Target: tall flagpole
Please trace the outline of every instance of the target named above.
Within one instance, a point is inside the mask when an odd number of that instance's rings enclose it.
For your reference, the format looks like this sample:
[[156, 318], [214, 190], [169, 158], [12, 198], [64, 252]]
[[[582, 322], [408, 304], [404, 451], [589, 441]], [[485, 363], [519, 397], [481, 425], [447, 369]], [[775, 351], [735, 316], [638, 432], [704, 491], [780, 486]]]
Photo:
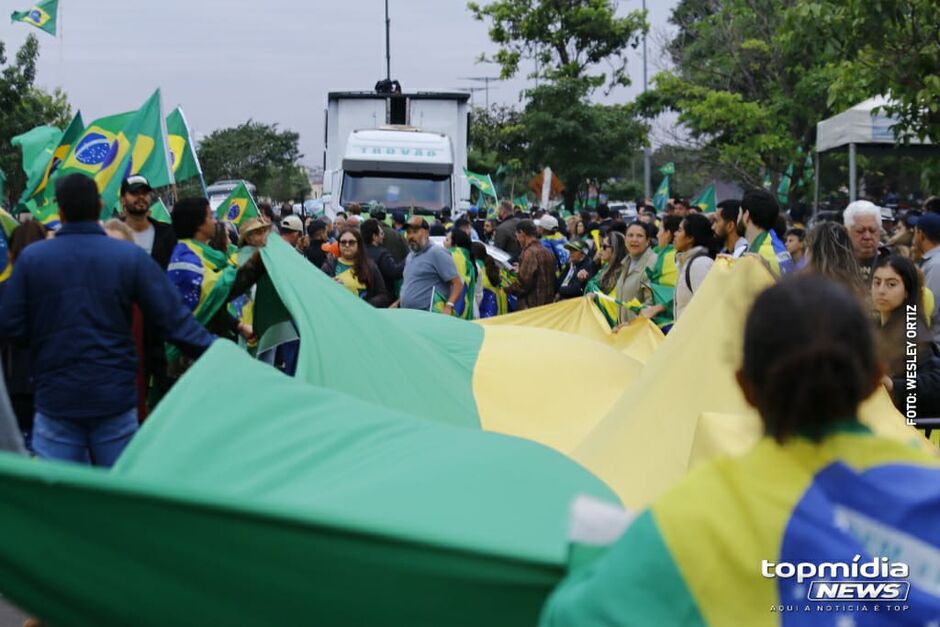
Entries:
[[[645, 199], [651, 198], [651, 150], [648, 138], [647, 144], [644, 148], [644, 195]], [[643, 38], [643, 92], [647, 92], [648, 86], [647, 59], [647, 35], [644, 31]], [[642, 1], [642, 10], [646, 13], [646, 1]]]

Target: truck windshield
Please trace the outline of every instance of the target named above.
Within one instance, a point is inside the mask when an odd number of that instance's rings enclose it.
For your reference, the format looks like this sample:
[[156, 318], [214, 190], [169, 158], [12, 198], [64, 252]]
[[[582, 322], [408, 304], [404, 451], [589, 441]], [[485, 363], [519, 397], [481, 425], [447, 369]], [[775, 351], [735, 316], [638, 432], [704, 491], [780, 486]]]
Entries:
[[390, 209], [420, 208], [437, 211], [445, 207], [452, 207], [450, 180], [448, 175], [381, 173], [367, 173], [344, 172], [340, 203], [344, 206], [354, 203], [365, 205], [372, 203], [379, 203]]

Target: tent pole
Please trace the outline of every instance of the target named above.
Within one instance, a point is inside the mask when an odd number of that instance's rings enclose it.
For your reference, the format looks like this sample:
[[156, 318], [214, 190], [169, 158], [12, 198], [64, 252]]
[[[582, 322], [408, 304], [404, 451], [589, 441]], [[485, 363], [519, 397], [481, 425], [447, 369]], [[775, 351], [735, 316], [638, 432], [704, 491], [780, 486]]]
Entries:
[[817, 150], [814, 156], [814, 192], [813, 213], [813, 217], [815, 217], [819, 211], [820, 189], [820, 156]]
[[857, 198], [857, 176], [856, 147], [855, 143], [849, 143], [849, 201], [854, 202]]

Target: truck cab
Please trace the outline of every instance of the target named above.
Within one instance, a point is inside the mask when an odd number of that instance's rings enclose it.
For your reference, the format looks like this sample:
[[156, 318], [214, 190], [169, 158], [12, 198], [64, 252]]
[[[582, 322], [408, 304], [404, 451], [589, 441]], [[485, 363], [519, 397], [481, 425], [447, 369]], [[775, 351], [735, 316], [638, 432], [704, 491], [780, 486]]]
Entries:
[[326, 147], [324, 155], [324, 212], [332, 217], [354, 202], [366, 209], [377, 206], [412, 213], [434, 215], [447, 208], [459, 213], [469, 206], [470, 187], [464, 172], [467, 163], [468, 95], [464, 93], [424, 92], [389, 94], [370, 92], [334, 92], [329, 94], [326, 118]]

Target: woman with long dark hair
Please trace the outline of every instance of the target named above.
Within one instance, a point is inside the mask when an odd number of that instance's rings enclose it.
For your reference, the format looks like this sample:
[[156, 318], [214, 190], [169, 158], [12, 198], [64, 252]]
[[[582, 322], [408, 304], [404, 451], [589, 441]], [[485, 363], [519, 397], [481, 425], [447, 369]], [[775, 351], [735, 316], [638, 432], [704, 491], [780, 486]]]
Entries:
[[839, 282], [857, 296], [862, 303], [868, 303], [869, 297], [863, 278], [862, 270], [856, 259], [852, 242], [848, 231], [842, 224], [828, 221], [819, 223], [810, 230], [806, 237], [804, 251], [806, 262], [804, 271], [824, 276]]
[[934, 580], [912, 566], [938, 550], [940, 538], [934, 531], [940, 523], [940, 461], [925, 447], [911, 446], [917, 441], [878, 436], [858, 419], [860, 405], [878, 388], [881, 372], [869, 317], [853, 294], [830, 279], [801, 274], [777, 283], [758, 296], [745, 322], [741, 366], [735, 375], [744, 399], [759, 412], [764, 436], [745, 454], [707, 462], [659, 496], [649, 508], [637, 516], [617, 542], [603, 556], [575, 569], [551, 596], [541, 614], [541, 627], [657, 625], [745, 625], [786, 624], [787, 613], [802, 620], [812, 585], [798, 581], [796, 573], [825, 562], [839, 571], [853, 568], [865, 578], [904, 581], [905, 592], [923, 601], [910, 604], [900, 624], [924, 624], [940, 614], [940, 598], [931, 592]]
[[358, 229], [351, 227], [343, 227], [338, 235], [339, 257], [329, 256], [321, 269], [353, 294], [377, 308], [386, 308], [392, 302], [383, 278], [377, 266], [367, 255], [362, 237]]
[[585, 295], [593, 294], [601, 310], [611, 327], [615, 327], [619, 320], [619, 307], [616, 302], [616, 287], [624, 270], [623, 261], [628, 255], [624, 237], [620, 232], [611, 231], [602, 237], [598, 258], [601, 264], [600, 268], [594, 276], [588, 282], [585, 288]]
[[[912, 390], [916, 392], [916, 410], [920, 417], [940, 417], [940, 357], [927, 326], [926, 311], [923, 302], [922, 278], [918, 269], [911, 260], [899, 255], [892, 255], [876, 261], [871, 278], [871, 294], [873, 306], [879, 317], [877, 337], [885, 371], [882, 381], [891, 395], [895, 405], [904, 414], [907, 410], [907, 398]], [[909, 371], [915, 382], [914, 390], [909, 389], [907, 379]], [[915, 364], [913, 370], [908, 370], [909, 364]]]

